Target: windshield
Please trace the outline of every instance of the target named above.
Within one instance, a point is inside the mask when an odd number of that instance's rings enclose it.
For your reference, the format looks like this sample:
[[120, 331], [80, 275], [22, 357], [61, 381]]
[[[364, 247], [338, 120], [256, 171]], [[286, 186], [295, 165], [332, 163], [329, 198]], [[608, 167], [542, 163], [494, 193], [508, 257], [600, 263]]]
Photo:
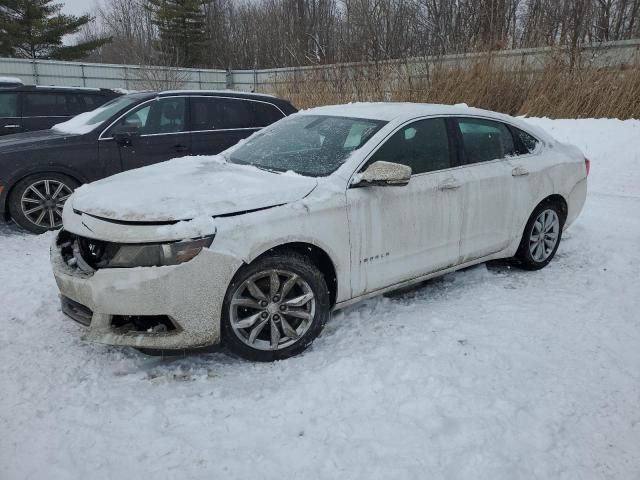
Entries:
[[272, 171], [292, 171], [305, 176], [317, 177], [329, 175], [342, 165], [349, 155], [367, 142], [386, 122], [375, 120], [330, 116], [294, 115], [278, 122], [271, 127], [250, 138], [247, 142], [229, 151], [228, 160], [233, 163], [247, 164]]
[[65, 122], [54, 125], [52, 129], [65, 133], [76, 134], [81, 134], [88, 133], [101, 124], [123, 109], [138, 102], [140, 98], [147, 95], [135, 94], [132, 94], [119, 97], [106, 103], [100, 107], [94, 110], [82, 113]]

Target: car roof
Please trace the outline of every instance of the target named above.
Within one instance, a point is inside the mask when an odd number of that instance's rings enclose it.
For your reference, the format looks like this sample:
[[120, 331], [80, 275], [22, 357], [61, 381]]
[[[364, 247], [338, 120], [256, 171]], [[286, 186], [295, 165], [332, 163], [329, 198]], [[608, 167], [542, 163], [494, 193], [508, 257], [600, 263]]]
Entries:
[[387, 121], [409, 119], [416, 117], [436, 115], [467, 115], [472, 114], [476, 115], [481, 114], [487, 116], [501, 116], [498, 113], [481, 109], [469, 107], [465, 104], [452, 105], [402, 102], [370, 102], [362, 103], [358, 102], [340, 105], [331, 105], [318, 107], [302, 111], [302, 114], [343, 116], [348, 117]]
[[9, 90], [22, 91], [59, 91], [78, 92], [95, 93], [119, 95], [119, 93], [111, 89], [103, 88], [84, 87], [37, 85], [13, 85], [2, 88], [3, 91]]
[[177, 89], [173, 90], [168, 90], [157, 92], [162, 95], [167, 94], [195, 94], [214, 95], [233, 96], [254, 97], [259, 98], [278, 99], [278, 97], [265, 93], [249, 92], [227, 89], [206, 89], [202, 90], [194, 89]]
[[417, 118], [427, 116], [479, 116], [510, 123], [522, 129], [533, 133], [537, 136], [547, 139], [547, 135], [531, 125], [517, 118], [505, 114], [469, 106], [465, 104], [457, 104], [453, 105], [403, 102], [358, 102], [349, 104], [322, 106], [300, 111], [300, 115], [320, 115], [359, 118], [389, 122], [394, 121], [407, 121]]
[[15, 77], [0, 76], [0, 86], [19, 86], [23, 85], [22, 79]]
[[291, 104], [288, 101], [269, 94], [252, 92], [248, 92], [232, 90], [165, 90], [167, 91], [153, 92], [149, 92], [159, 96], [180, 95], [203, 96], [217, 96], [246, 99], [272, 103], [280, 106], [285, 105], [290, 108], [292, 108]]

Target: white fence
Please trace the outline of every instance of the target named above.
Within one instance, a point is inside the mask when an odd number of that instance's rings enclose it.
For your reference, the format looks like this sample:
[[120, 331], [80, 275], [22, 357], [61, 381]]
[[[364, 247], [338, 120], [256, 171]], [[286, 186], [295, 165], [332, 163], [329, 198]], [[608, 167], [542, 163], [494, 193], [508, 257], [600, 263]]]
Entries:
[[66, 86], [117, 88], [129, 89], [129, 90], [178, 87], [192, 89], [219, 89], [227, 87], [227, 72], [223, 70], [191, 69], [127, 65], [86, 63], [45, 60], [35, 60], [8, 58], [0, 58], [0, 76], [11, 76], [18, 77], [26, 84]]
[[[321, 77], [331, 78], [330, 74], [338, 71], [356, 75], [366, 75], [375, 68], [383, 67], [397, 71], [397, 75], [410, 75], [421, 76], [428, 67], [437, 63], [459, 66], [472, 62], [483, 54], [466, 54], [415, 58], [380, 62], [376, 64], [356, 63], [255, 70], [226, 70], [174, 68], [150, 66], [105, 64], [0, 58], [0, 76], [20, 77], [25, 84], [121, 88], [130, 90], [175, 88], [192, 89], [234, 89], [246, 91], [272, 91], [278, 83], [289, 82], [310, 73], [319, 73]], [[608, 42], [582, 48], [581, 60], [597, 66], [617, 66], [633, 64], [640, 64], [640, 39]], [[551, 53], [569, 55], [566, 51], [547, 48], [507, 50], [495, 52], [493, 58], [502, 65], [526, 68], [533, 71], [541, 69]]]

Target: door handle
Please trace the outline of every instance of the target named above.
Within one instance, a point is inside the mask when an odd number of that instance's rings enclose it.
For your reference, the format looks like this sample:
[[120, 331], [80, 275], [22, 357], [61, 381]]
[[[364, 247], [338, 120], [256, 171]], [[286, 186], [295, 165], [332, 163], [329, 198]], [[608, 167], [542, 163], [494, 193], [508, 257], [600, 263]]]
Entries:
[[17, 128], [21, 128], [21, 125], [15, 124], [11, 124], [9, 125], [5, 125], [4, 128], [13, 129]]
[[438, 185], [438, 189], [443, 191], [446, 190], [454, 190], [459, 189], [462, 185], [461, 183], [454, 179], [449, 179], [444, 181]]
[[529, 175], [529, 171], [526, 168], [522, 167], [517, 167], [512, 170], [512, 176], [516, 177], [517, 176], [524, 176]]
[[184, 152], [188, 150], [189, 148], [188, 146], [179, 144], [174, 146], [174, 151], [179, 152]]

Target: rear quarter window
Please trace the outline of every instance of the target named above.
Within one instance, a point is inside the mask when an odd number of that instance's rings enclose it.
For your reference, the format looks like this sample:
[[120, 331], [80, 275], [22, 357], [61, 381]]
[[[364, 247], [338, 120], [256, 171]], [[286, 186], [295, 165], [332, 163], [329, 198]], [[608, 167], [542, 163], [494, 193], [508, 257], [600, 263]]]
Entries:
[[283, 113], [276, 107], [273, 104], [253, 101], [249, 102], [249, 105], [254, 117], [256, 126], [267, 126], [279, 120], [284, 117]]
[[529, 134], [515, 127], [511, 127], [514, 135], [516, 150], [517, 154], [522, 155], [533, 153], [537, 149], [539, 142], [536, 138]]

